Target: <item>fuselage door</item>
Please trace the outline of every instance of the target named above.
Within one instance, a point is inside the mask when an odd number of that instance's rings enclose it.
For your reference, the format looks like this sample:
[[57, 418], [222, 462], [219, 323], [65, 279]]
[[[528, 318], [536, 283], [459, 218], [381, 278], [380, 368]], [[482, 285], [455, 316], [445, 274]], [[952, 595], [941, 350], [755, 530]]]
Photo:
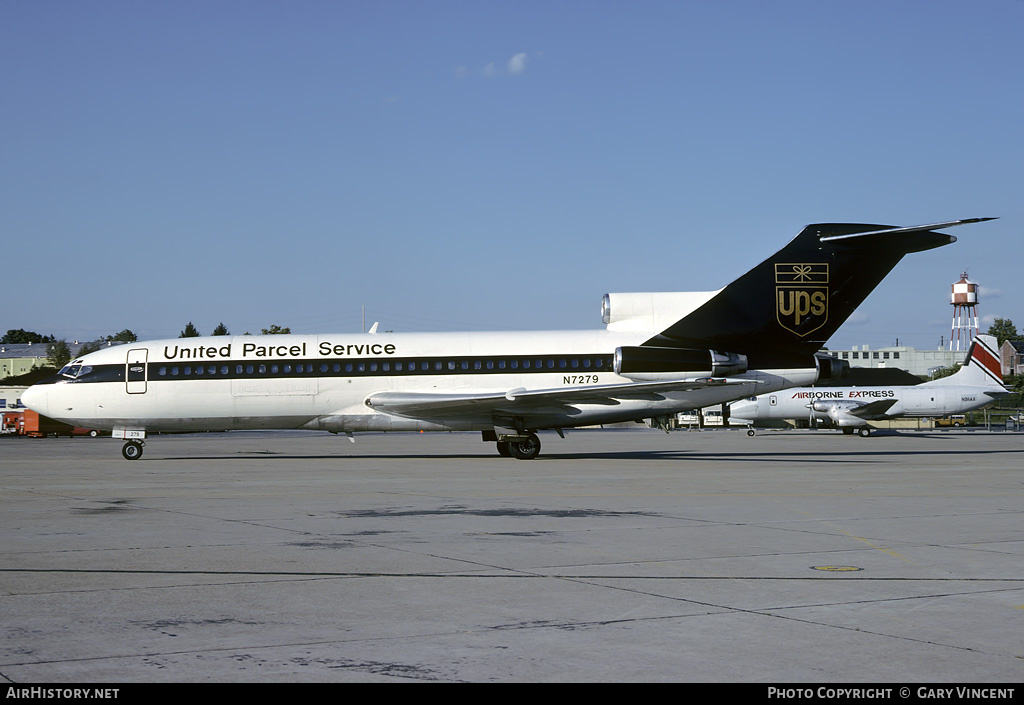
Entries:
[[130, 394], [139, 394], [147, 392], [147, 361], [148, 349], [132, 349], [127, 352], [126, 369], [125, 377], [126, 383], [126, 391]]

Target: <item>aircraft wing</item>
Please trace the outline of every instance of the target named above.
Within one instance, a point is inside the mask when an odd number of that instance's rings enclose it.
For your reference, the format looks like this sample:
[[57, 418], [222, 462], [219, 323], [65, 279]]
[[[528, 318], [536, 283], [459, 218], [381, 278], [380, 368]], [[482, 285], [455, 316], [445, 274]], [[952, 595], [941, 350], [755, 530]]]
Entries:
[[704, 378], [691, 379], [527, 390], [523, 388], [501, 392], [479, 393], [428, 393], [382, 392], [369, 395], [365, 403], [375, 410], [400, 416], [428, 419], [494, 413], [527, 417], [531, 414], [555, 408], [562, 410], [580, 404], [618, 405], [623, 400], [665, 400], [665, 393], [692, 391], [712, 387], [761, 383], [755, 380], [739, 378]]
[[877, 420], [885, 417], [885, 412], [896, 403], [897, 399], [886, 399], [868, 403], [854, 408], [845, 410], [847, 414], [867, 420]]

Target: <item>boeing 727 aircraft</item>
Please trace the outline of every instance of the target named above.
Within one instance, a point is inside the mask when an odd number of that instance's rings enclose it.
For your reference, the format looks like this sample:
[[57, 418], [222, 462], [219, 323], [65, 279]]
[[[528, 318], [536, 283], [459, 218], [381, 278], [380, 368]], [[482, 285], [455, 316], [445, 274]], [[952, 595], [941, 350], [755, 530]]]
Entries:
[[911, 227], [853, 224], [811, 224], [779, 252], [716, 292], [607, 294], [602, 301], [603, 331], [295, 335], [183, 338], [130, 344], [89, 353], [23, 394], [23, 403], [40, 414], [79, 426], [112, 430], [113, 437], [125, 440], [122, 452], [126, 459], [139, 459], [147, 432], [242, 429], [306, 429], [348, 434], [371, 431], [481, 431], [484, 441], [496, 442], [499, 453], [526, 460], [537, 456], [541, 445], [535, 432], [651, 418], [835, 377], [841, 369], [837, 361], [814, 354], [904, 255], [953, 243], [956, 238], [935, 230], [992, 219], [982, 218]]
[[1009, 393], [1002, 383], [1000, 363], [994, 336], [980, 335], [972, 343], [963, 366], [954, 375], [916, 385], [845, 387], [801, 387], [730, 403], [729, 414], [733, 422], [746, 422], [753, 425], [773, 425], [789, 419], [808, 419], [837, 427], [848, 434], [858, 431], [861, 436], [869, 436], [870, 430], [869, 421], [906, 417], [938, 417], [977, 409]]

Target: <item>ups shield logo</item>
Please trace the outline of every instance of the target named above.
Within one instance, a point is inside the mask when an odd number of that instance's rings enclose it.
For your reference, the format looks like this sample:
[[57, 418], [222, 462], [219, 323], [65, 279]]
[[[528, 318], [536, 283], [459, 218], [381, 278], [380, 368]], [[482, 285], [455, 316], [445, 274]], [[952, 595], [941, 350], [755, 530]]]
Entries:
[[776, 288], [776, 308], [777, 320], [782, 327], [800, 337], [804, 337], [823, 326], [828, 321], [828, 295], [829, 271], [827, 263], [776, 264], [775, 268]]

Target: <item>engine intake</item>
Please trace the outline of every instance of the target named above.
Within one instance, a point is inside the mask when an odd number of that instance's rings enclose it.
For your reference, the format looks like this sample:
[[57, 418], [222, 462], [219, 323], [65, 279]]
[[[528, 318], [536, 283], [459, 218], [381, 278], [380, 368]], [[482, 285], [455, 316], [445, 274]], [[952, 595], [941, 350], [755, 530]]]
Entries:
[[642, 346], [624, 346], [616, 349], [614, 359], [614, 369], [617, 374], [627, 377], [657, 377], [674, 376], [681, 373], [714, 376], [726, 376], [740, 374], [747, 370], [748, 363], [746, 355], [703, 349], [671, 348]]

